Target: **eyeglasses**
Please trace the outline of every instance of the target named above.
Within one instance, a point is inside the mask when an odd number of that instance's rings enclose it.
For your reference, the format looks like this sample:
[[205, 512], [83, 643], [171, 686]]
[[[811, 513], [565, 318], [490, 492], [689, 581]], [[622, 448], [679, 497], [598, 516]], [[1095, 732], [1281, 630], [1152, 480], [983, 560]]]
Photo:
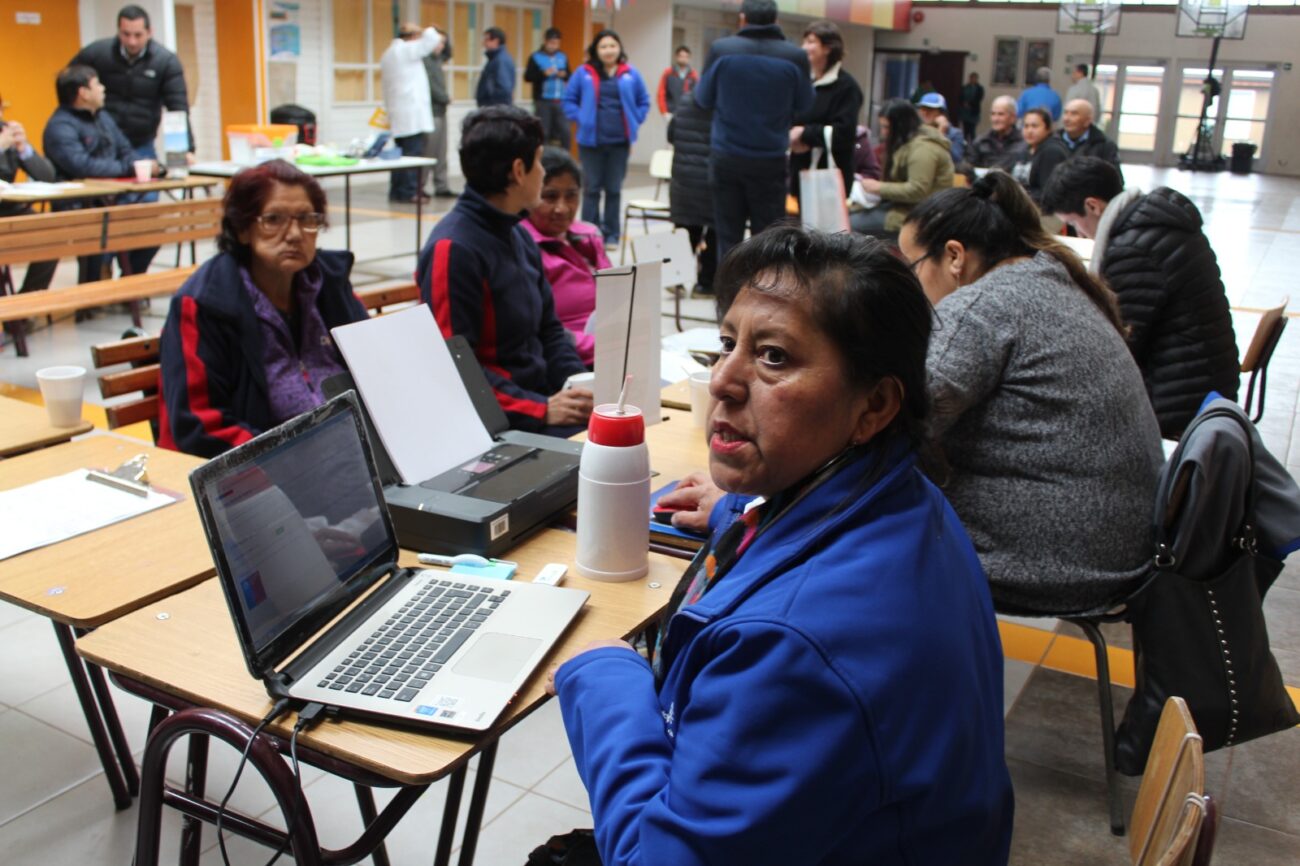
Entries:
[[908, 263], [909, 269], [915, 274], [922, 263], [931, 258], [931, 254], [928, 253]]
[[285, 230], [291, 221], [296, 220], [302, 232], [314, 234], [324, 227], [326, 220], [325, 214], [320, 213], [288, 214], [272, 212], [258, 216], [256, 220], [266, 234], [278, 234]]

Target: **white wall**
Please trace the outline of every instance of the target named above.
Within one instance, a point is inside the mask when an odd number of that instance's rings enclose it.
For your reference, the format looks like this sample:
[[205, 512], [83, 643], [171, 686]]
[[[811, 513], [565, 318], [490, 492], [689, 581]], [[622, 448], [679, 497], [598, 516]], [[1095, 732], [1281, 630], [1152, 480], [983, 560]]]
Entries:
[[673, 18], [666, 4], [643, 2], [628, 5], [611, 13], [609, 27], [619, 33], [631, 65], [641, 74], [650, 95], [651, 106], [646, 121], [639, 130], [637, 142], [633, 145], [629, 160], [633, 164], [648, 165], [653, 151], [667, 147], [667, 123], [659, 112], [655, 97], [659, 76], [671, 63]]
[[[967, 72], [978, 72], [986, 87], [986, 109], [996, 95], [1017, 94], [1020, 88], [991, 87], [993, 42], [997, 36], [1027, 36], [1053, 39], [1053, 83], [1061, 93], [1068, 84], [1069, 57], [1089, 61], [1093, 45], [1093, 37], [1056, 34], [1056, 9], [996, 8], [925, 7], [926, 20], [907, 33], [878, 31], [875, 48], [973, 51], [977, 59], [967, 61]], [[1257, 170], [1300, 177], [1300, 138], [1293, 133], [1300, 123], [1300, 72], [1285, 70], [1281, 65], [1300, 61], [1300, 14], [1270, 14], [1252, 8], [1245, 40], [1222, 42], [1219, 62], [1239, 61], [1277, 65], [1268, 131]], [[1206, 65], [1212, 43], [1205, 39], [1182, 39], [1175, 37], [1175, 17], [1172, 9], [1127, 10], [1123, 12], [1120, 35], [1105, 38], [1102, 59], [1144, 61], [1167, 67], [1161, 112], [1170, 119], [1163, 121], [1156, 151], [1162, 164], [1172, 164], [1172, 115], [1176, 111], [1179, 68], [1184, 65]]]

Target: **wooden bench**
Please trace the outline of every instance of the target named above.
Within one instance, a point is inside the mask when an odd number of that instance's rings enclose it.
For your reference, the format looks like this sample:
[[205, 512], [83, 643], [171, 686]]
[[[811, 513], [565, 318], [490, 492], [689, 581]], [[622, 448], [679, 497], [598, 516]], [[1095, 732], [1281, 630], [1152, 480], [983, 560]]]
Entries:
[[[158, 393], [160, 336], [142, 336], [91, 346], [92, 365], [97, 370], [131, 363], [132, 369], [98, 374], [98, 381], [101, 397], [111, 398], [139, 392], [141, 396], [136, 399], [104, 407], [109, 430], [144, 421], [154, 424], [159, 415], [159, 397]], [[419, 300], [418, 286], [412, 283], [402, 285], [363, 289], [355, 293], [367, 310], [381, 314], [383, 307]], [[146, 277], [157, 277], [165, 274], [150, 274]], [[114, 282], [142, 278], [130, 277]], [[0, 297], [0, 304], [10, 299]], [[29, 297], [23, 294], [14, 299]]]
[[[126, 205], [10, 217], [0, 220], [0, 267], [36, 261], [100, 254], [115, 254], [136, 249], [214, 238], [219, 235], [223, 210], [221, 199], [209, 198]], [[0, 297], [0, 321], [15, 322], [12, 327], [17, 354], [26, 356], [25, 320], [33, 316], [50, 315], [121, 302], [131, 303], [133, 322], [140, 324], [138, 301], [157, 295], [174, 292], [194, 268], [151, 274], [129, 275], [120, 279], [89, 282], [67, 289], [50, 290]]]

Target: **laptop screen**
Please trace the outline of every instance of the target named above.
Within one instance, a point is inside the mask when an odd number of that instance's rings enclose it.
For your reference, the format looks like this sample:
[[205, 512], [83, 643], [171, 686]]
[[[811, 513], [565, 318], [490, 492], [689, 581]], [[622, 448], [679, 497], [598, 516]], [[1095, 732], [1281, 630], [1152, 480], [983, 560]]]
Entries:
[[247, 643], [257, 658], [303, 623], [302, 641], [317, 628], [347, 599], [350, 579], [395, 551], [361, 438], [355, 403], [342, 397], [332, 402], [349, 411], [315, 412], [315, 423], [290, 422], [284, 435], [257, 439], [230, 453], [218, 471], [204, 471], [195, 492], [206, 511], [210, 538], [231, 606], [238, 604]]

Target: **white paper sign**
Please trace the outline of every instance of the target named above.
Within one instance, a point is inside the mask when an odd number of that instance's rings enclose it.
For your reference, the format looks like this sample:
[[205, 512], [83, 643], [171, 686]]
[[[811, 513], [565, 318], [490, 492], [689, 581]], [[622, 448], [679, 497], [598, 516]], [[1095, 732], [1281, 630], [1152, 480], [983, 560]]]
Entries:
[[634, 376], [628, 387], [626, 402], [641, 409], [647, 425], [660, 421], [660, 331], [661, 263], [647, 262], [624, 268], [610, 269], [596, 273], [597, 305], [589, 327], [595, 335], [594, 367], [596, 374], [594, 394], [596, 404], [617, 402], [626, 374]]
[[406, 310], [331, 329], [381, 439], [404, 483], [418, 484], [466, 462], [493, 448], [493, 440], [473, 405], [445, 341], [427, 305], [421, 303]]

